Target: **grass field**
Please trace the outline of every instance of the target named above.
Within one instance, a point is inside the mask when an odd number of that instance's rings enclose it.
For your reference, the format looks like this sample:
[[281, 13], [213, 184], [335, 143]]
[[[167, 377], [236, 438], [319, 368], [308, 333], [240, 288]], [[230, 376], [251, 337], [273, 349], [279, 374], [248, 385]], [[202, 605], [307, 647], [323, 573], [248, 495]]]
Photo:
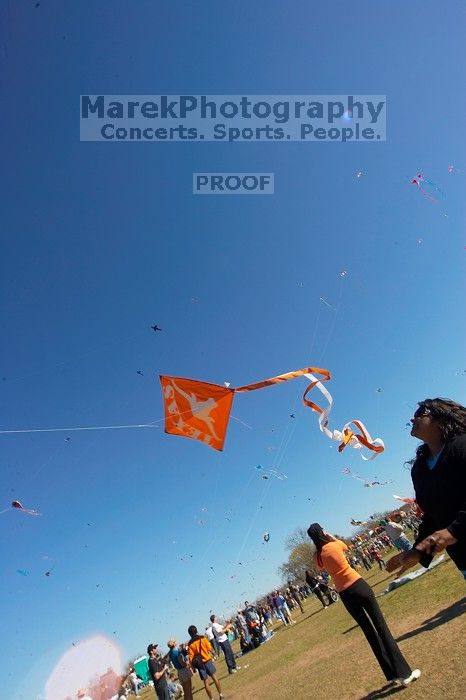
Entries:
[[[362, 633], [339, 601], [325, 610], [313, 595], [304, 604], [305, 613], [293, 611], [298, 624], [287, 627], [276, 625], [276, 634], [269, 642], [236, 661], [241, 668], [236, 675], [229, 676], [223, 659], [216, 662], [218, 674], [227, 700], [285, 700], [293, 698], [300, 700], [375, 700], [403, 694], [414, 700], [463, 700], [466, 696], [465, 624], [466, 588], [463, 577], [448, 559], [429, 573], [378, 599], [391, 630], [411, 666], [422, 669], [422, 677], [407, 688], [389, 687]], [[376, 594], [381, 592], [393, 577], [373, 566], [366, 577]], [[196, 673], [194, 684], [196, 700], [208, 698]], [[140, 694], [141, 700], [154, 700], [154, 690], [148, 689]], [[190, 621], [202, 627], [202, 621]], [[214, 699], [218, 695], [213, 687]]]

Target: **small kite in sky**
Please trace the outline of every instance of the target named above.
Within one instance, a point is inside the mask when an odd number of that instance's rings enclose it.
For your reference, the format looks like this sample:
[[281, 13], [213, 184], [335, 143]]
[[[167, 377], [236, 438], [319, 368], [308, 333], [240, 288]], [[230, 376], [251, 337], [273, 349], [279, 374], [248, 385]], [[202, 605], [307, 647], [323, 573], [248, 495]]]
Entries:
[[442, 190], [432, 180], [426, 179], [422, 173], [418, 173], [416, 177], [411, 180], [411, 184], [416, 185], [418, 189], [424, 197], [428, 200], [433, 203], [438, 203], [440, 199], [444, 199], [444, 194]]
[[294, 419], [295, 417], [295, 415], [294, 414], [290, 414], [290, 418]]
[[277, 470], [273, 469], [269, 469], [265, 470], [263, 469], [262, 465], [257, 465], [254, 469], [264, 471], [264, 474], [260, 475], [263, 480], [267, 480], [272, 476], [280, 480], [284, 480], [288, 478], [286, 474]]
[[155, 332], [164, 330], [156, 324], [155, 324], [151, 326], [151, 329]]
[[136, 373], [141, 376], [145, 376], [143, 374], [143, 371], [141, 370], [137, 370]]
[[448, 165], [448, 173], [451, 174], [456, 174], [460, 172], [458, 168], [456, 168], [453, 164], [449, 164], [451, 165]]
[[[11, 507], [15, 509], [20, 510], [25, 513], [34, 516], [38, 516], [42, 515], [38, 511], [24, 507], [21, 502], [17, 500], [13, 500], [11, 503]], [[6, 511], [10, 509], [5, 509], [2, 513], [6, 512]]]
[[270, 538], [270, 534], [267, 532], [265, 532], [263, 536], [263, 539], [265, 543], [269, 542]]
[[347, 277], [348, 273], [346, 270], [344, 270], [340, 272], [340, 277], [342, 278]]
[[374, 480], [368, 479], [356, 473], [352, 473], [349, 468], [342, 469], [342, 474], [349, 475], [353, 478], [359, 481], [363, 482], [364, 487], [369, 488], [377, 485], [381, 486], [386, 485], [393, 483], [392, 480], [383, 482], [378, 481], [376, 476]]
[[17, 569], [17, 573], [18, 573], [23, 576], [28, 576], [29, 572], [26, 570], [21, 569]]

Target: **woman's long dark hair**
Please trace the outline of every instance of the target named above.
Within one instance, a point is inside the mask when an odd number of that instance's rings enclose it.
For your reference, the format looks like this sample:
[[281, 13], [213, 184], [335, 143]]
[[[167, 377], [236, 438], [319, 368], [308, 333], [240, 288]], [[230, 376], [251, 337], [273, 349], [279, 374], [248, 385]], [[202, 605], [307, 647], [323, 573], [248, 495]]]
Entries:
[[[433, 399], [426, 399], [418, 403], [419, 408], [427, 410], [436, 422], [441, 431], [443, 441], [444, 445], [457, 436], [466, 433], [466, 407], [450, 399], [438, 398]], [[406, 463], [412, 465], [419, 460], [425, 460], [429, 454], [429, 448], [424, 442], [417, 448], [415, 458]]]
[[317, 557], [317, 561], [320, 567], [324, 566], [323, 565], [321, 555], [321, 551], [323, 546], [329, 542], [333, 541], [332, 538], [325, 534], [320, 524], [316, 523], [312, 523], [308, 528], [307, 533], [313, 542], [316, 548]]

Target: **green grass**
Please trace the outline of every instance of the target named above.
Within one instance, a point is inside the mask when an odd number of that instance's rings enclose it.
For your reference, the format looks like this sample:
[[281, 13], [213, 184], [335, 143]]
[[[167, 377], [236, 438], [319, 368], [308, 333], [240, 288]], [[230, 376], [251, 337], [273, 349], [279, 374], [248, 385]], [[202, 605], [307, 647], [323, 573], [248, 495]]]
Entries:
[[[293, 611], [297, 624], [285, 628], [277, 624], [273, 640], [237, 660], [242, 667], [236, 675], [228, 676], [223, 659], [215, 663], [227, 700], [284, 700], [291, 698], [306, 700], [355, 700], [385, 698], [402, 692], [411, 699], [434, 700], [461, 700], [466, 697], [465, 631], [466, 589], [463, 578], [451, 561], [447, 560], [429, 573], [378, 599], [391, 630], [411, 666], [422, 669], [422, 677], [406, 689], [388, 689], [383, 675], [361, 631], [339, 601], [324, 611], [319, 601], [312, 595], [304, 604], [305, 613]], [[376, 594], [382, 591], [394, 577], [374, 566], [366, 577]], [[197, 674], [194, 683], [196, 700], [207, 698]], [[148, 689], [141, 700], [153, 700], [154, 692]]]

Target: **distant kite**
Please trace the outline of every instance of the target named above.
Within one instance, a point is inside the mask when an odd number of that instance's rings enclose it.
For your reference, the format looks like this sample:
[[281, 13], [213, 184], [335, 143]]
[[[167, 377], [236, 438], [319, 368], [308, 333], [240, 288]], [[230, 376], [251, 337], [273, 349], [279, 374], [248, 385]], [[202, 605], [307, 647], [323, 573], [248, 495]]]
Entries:
[[261, 475], [262, 480], [267, 480], [271, 477], [274, 477], [280, 480], [284, 480], [288, 478], [287, 475], [282, 472], [278, 470], [272, 469], [263, 470], [262, 465], [258, 465], [254, 468], [257, 470], [262, 470], [265, 472]]
[[437, 186], [433, 181], [426, 179], [422, 173], [420, 173], [411, 180], [411, 184], [416, 185], [418, 189], [424, 197], [432, 203], [438, 203], [440, 199], [444, 199], [444, 194], [440, 187]]
[[[11, 508], [15, 509], [20, 510], [23, 512], [33, 516], [38, 516], [42, 515], [38, 511], [24, 507], [21, 502], [17, 500], [13, 500], [11, 503]], [[10, 508], [7, 508], [0, 512], [0, 514], [3, 513], [7, 512]]]
[[394, 482], [390, 480], [383, 482], [378, 481], [376, 476], [374, 480], [368, 479], [358, 474], [352, 473], [349, 468], [342, 469], [342, 474], [348, 475], [357, 480], [363, 482], [364, 487], [369, 488], [375, 486], [382, 486], [387, 485]]
[[156, 324], [155, 324], [151, 326], [151, 329], [155, 332], [164, 330]]
[[270, 536], [268, 532], [265, 532], [263, 536], [263, 539], [265, 543], [269, 542], [270, 538]]

